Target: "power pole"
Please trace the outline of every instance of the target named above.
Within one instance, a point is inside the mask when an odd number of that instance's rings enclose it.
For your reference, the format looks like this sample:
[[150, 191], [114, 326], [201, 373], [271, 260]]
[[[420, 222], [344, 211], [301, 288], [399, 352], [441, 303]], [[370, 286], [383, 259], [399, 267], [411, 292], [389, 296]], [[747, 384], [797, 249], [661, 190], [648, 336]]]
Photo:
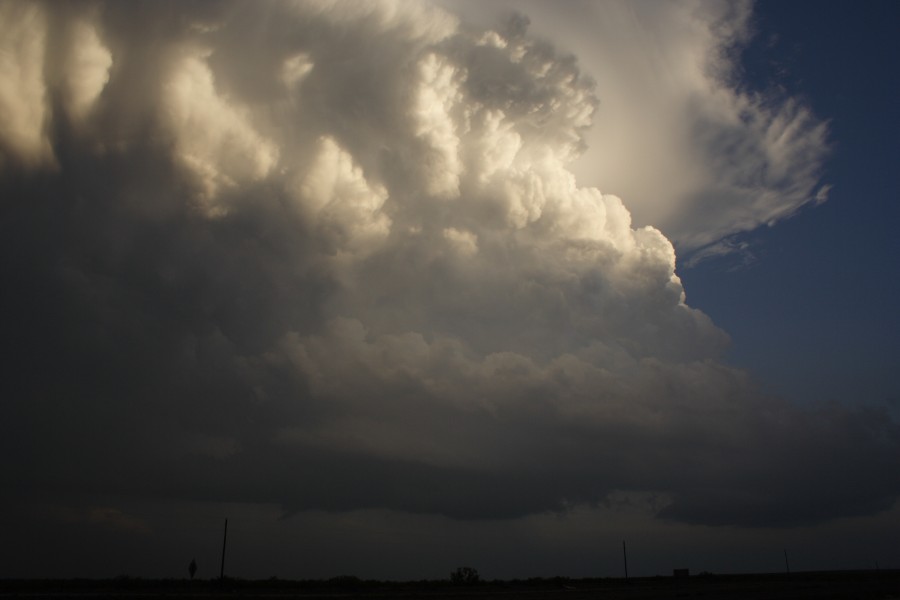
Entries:
[[224, 571], [225, 557], [227, 538], [228, 519], [226, 517], [225, 522], [224, 533], [222, 554], [221, 561], [220, 579], [224, 581]]
[[790, 575], [790, 571], [788, 559], [788, 555], [786, 551], [786, 549], [784, 549], [785, 564], [786, 568], [786, 573]]
[[623, 549], [624, 568], [625, 576], [626, 581], [628, 578], [627, 557], [626, 544], [624, 539], [622, 543]]

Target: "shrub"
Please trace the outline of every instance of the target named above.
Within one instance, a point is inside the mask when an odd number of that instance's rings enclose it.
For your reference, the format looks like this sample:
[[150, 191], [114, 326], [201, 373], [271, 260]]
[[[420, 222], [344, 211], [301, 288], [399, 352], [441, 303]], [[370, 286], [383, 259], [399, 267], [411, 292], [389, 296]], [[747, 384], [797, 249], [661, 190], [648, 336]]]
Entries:
[[474, 584], [480, 582], [480, 577], [476, 569], [469, 567], [460, 567], [451, 573], [450, 578], [450, 582], [457, 584]]

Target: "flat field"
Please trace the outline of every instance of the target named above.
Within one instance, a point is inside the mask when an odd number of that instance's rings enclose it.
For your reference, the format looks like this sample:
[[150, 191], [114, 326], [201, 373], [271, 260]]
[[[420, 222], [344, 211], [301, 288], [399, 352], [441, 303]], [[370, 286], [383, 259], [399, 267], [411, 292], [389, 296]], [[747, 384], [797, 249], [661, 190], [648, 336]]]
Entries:
[[562, 578], [483, 582], [456, 586], [445, 581], [399, 582], [364, 581], [349, 577], [323, 581], [299, 581], [273, 580], [255, 581], [227, 579], [223, 581], [148, 580], [129, 578], [105, 580], [0, 580], [0, 598], [104, 600], [108, 599], [139, 600], [206, 600], [369, 599], [394, 598], [408, 600], [428, 600], [461, 599], [482, 600], [522, 598], [527, 600], [560, 599], [572, 600], [591, 599], [605, 600], [694, 599], [786, 600], [795, 599], [900, 600], [900, 570], [882, 570], [878, 571], [817, 572], [785, 574], [702, 575], [685, 578], [662, 577], [621, 579], [572, 579]]

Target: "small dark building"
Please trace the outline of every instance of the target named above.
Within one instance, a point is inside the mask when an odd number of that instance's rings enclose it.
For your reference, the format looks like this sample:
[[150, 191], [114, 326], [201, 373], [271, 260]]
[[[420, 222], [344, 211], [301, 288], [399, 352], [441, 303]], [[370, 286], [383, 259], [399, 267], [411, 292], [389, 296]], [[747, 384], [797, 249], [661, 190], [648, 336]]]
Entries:
[[689, 569], [684, 568], [682, 569], [673, 569], [673, 578], [686, 578], [690, 576]]

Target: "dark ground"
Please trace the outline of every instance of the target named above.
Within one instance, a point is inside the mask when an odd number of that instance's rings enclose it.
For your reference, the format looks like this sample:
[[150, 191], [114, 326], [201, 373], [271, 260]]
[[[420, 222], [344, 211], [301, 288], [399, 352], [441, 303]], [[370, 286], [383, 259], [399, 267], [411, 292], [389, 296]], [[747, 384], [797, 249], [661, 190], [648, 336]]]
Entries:
[[338, 598], [344, 599], [391, 598], [414, 600], [521, 598], [538, 600], [547, 598], [616, 600], [621, 599], [753, 599], [772, 600], [805, 599], [900, 600], [900, 570], [815, 572], [787, 574], [724, 575], [702, 575], [685, 578], [662, 577], [622, 579], [614, 578], [576, 580], [563, 578], [484, 582], [475, 584], [454, 585], [446, 581], [396, 582], [362, 581], [348, 576], [326, 581], [289, 581], [279, 580], [249, 581], [227, 579], [223, 581], [149, 580], [126, 578], [110, 580], [0, 580], [0, 598], [105, 599], [136, 599], [251, 600], [255, 599], [280, 600], [295, 598], [306, 600]]

